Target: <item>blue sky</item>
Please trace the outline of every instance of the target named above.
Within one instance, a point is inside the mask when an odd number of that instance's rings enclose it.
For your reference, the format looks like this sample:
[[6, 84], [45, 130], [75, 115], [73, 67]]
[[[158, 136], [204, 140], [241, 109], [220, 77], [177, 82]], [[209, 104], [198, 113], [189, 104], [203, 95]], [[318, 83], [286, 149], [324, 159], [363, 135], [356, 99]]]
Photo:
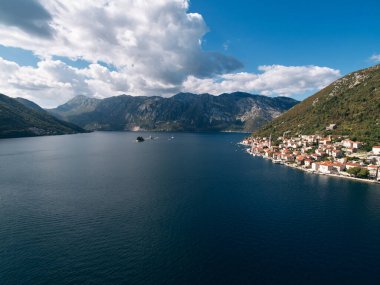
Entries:
[[[21, 96], [48, 107], [60, 104], [79, 94], [102, 98], [121, 94], [170, 96], [178, 92], [210, 93], [216, 95], [224, 92], [243, 91], [271, 96], [290, 96], [297, 99], [303, 99], [345, 74], [380, 62], [380, 2], [372, 0], [354, 1], [283, 1], [212, 0], [204, 1], [165, 0], [147, 1], [117, 0], [82, 0], [73, 5], [71, 1], [57, 0], [1, 0], [0, 5], [0, 73], [0, 92], [14, 97]], [[26, 6], [29, 12], [25, 13]]]
[[271, 64], [294, 65], [314, 65], [327, 66], [341, 70], [343, 74], [375, 64], [368, 59], [371, 55], [380, 53], [380, 1], [374, 0], [354, 1], [350, 0], [340, 1], [329, 1], [323, 0], [313, 1], [287, 0], [265, 1], [257, 1], [241, 0], [233, 1], [219, 0], [197, 1], [193, 0], [189, 9], [202, 13], [211, 31], [205, 37], [204, 48], [212, 50], [216, 49], [223, 52], [223, 44], [227, 43], [229, 48], [226, 52], [244, 60], [247, 71], [255, 71], [257, 66]]

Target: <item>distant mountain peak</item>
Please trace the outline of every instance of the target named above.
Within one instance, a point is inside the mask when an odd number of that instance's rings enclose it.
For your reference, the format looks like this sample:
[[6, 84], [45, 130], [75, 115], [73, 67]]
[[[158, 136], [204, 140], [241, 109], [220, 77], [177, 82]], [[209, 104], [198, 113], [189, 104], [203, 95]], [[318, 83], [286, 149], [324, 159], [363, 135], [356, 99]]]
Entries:
[[107, 98], [102, 100], [98, 99], [79, 97], [49, 111], [58, 117], [77, 124], [89, 130], [128, 130], [141, 129], [159, 131], [222, 131], [226, 130], [245, 131], [251, 131], [282, 113], [299, 102], [295, 100], [284, 100], [240, 92], [216, 96], [208, 94], [196, 94], [182, 92], [168, 98], [156, 96], [151, 97], [122, 95]]

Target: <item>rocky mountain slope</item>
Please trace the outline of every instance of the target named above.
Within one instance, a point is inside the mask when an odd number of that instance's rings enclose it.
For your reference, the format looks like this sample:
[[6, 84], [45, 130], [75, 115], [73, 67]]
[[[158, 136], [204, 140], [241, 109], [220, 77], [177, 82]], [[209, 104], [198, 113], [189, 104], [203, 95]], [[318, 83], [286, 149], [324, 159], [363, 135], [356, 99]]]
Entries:
[[[254, 133], [257, 136], [280, 136], [285, 132], [289, 132], [293, 135], [298, 134], [308, 134], [319, 133], [348, 135], [354, 139], [365, 141], [371, 144], [380, 143], [380, 64], [372, 67], [351, 73], [336, 81], [319, 92], [303, 101]], [[326, 131], [326, 127], [331, 124], [336, 124], [336, 129]]]
[[21, 137], [29, 136], [52, 135], [70, 134], [74, 133], [85, 132], [82, 128], [76, 126], [70, 123], [59, 120], [48, 113], [36, 104], [28, 100], [17, 98], [19, 99], [14, 99], [0, 93], [0, 138]]
[[79, 96], [56, 108], [47, 111], [59, 118], [78, 125], [88, 130], [142, 130], [165, 131], [253, 131], [295, 105], [298, 101], [284, 97], [273, 98], [239, 92], [228, 94], [223, 94], [219, 96], [213, 96], [209, 94], [198, 95], [189, 93], [181, 93], [169, 98], [155, 97], [140, 97], [124, 95], [107, 98], [103, 100]]

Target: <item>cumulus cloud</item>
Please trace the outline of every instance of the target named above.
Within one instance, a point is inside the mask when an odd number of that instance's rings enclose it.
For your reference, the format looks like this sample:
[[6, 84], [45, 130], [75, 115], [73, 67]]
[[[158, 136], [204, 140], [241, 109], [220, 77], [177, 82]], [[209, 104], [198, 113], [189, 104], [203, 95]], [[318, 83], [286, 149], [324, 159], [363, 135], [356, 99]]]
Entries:
[[[18, 47], [32, 51], [36, 54], [45, 57], [56, 55], [76, 59], [80, 58], [95, 63], [101, 61], [112, 65], [127, 74], [133, 88], [131, 92], [137, 95], [145, 94], [147, 89], [156, 86], [163, 86], [170, 89], [179, 84], [190, 75], [202, 78], [233, 71], [242, 67], [242, 63], [236, 59], [216, 52], [206, 52], [202, 50], [201, 41], [208, 29], [202, 16], [196, 13], [188, 13], [188, 1], [180, 0], [159, 0], [151, 1], [143, 0], [139, 1], [131, 0], [85, 0], [77, 1], [55, 0], [42, 0], [43, 10], [34, 0], [32, 7], [40, 7], [40, 14], [36, 13], [29, 22], [40, 21], [41, 29], [47, 25], [54, 31], [53, 37], [43, 39], [30, 36], [30, 32], [17, 13], [14, 5], [6, 11], [12, 21], [15, 30], [9, 33], [9, 27], [0, 26], [0, 43], [6, 46]], [[9, 4], [14, 0], [4, 0]], [[25, 0], [15, 0], [19, 2], [29, 2]]]
[[341, 76], [340, 71], [326, 67], [312, 66], [292, 66], [270, 65], [268, 66], [261, 66], [258, 68], [261, 73], [245, 73], [247, 72], [225, 74], [214, 78], [206, 79], [201, 79], [191, 76], [183, 83], [183, 91], [190, 91], [200, 93], [220, 94], [226, 92], [243, 91], [256, 93], [264, 95], [269, 95], [290, 96], [318, 90], [326, 86]]
[[126, 93], [130, 88], [128, 84], [127, 75], [115, 71], [111, 71], [102, 65], [96, 64], [89, 65], [89, 67], [80, 69], [69, 66], [58, 60], [46, 59], [39, 62], [37, 67], [21, 66], [14, 62], [8, 61], [0, 57], [0, 88], [1, 92], [14, 97], [23, 97], [31, 100], [46, 107], [53, 107], [79, 94], [101, 98], [114, 94]]
[[9, 29], [8, 25], [9, 26], [17, 28], [25, 32], [41, 37], [50, 37], [52, 34], [52, 30], [49, 23], [52, 19], [49, 13], [40, 3], [35, 0], [0, 0], [0, 25], [4, 25], [2, 29]]
[[[265, 66], [260, 67], [261, 73], [234, 73], [244, 66], [236, 58], [216, 52], [204, 51], [201, 44], [203, 36], [208, 32], [208, 28], [202, 16], [197, 13], [189, 13], [189, 0], [84, 0], [78, 1], [56, 0], [0, 0], [0, 45], [16, 47], [31, 51], [41, 59], [36, 67], [24, 66], [0, 58], [0, 92], [15, 96], [23, 96], [47, 107], [57, 105], [78, 94], [103, 98], [124, 93], [134, 95], [155, 95], [168, 96], [180, 91], [217, 94], [239, 90], [266, 94], [291, 95], [316, 89], [329, 83], [339, 75], [339, 71], [324, 67], [310, 66], [305, 67]], [[75, 67], [63, 62], [65, 58], [89, 62], [88, 67], [82, 68]]]
[[380, 63], [380, 54], [375, 54], [371, 56], [370, 59], [372, 62], [376, 63]]

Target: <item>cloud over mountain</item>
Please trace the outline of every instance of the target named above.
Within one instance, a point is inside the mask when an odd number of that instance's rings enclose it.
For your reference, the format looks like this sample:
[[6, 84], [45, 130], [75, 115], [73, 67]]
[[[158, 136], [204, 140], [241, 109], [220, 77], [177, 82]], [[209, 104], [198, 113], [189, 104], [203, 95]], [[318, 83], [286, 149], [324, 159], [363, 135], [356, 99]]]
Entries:
[[201, 79], [193, 77], [189, 77], [184, 83], [184, 91], [189, 91], [202, 93], [205, 92], [213, 94], [219, 94], [225, 92], [232, 92], [236, 90], [250, 92], [254, 91], [264, 95], [274, 95], [289, 96], [317, 90], [324, 87], [339, 77], [340, 77], [340, 71], [326, 67], [312, 66], [293, 66], [271, 65], [269, 66], [259, 66], [260, 73], [249, 73], [245, 72], [225, 74], [211, 79]]
[[[0, 60], [0, 71], [8, 73], [0, 76], [0, 87], [2, 91], [14, 96], [27, 96], [42, 105], [49, 106], [60, 103], [77, 94], [104, 97], [125, 93], [136, 95], [158, 95], [167, 96], [183, 90], [195, 92], [207, 92], [220, 93], [228, 91], [242, 90], [267, 94], [294, 94], [300, 90], [307, 90], [330, 83], [333, 78], [334, 71], [322, 68], [314, 74], [318, 67], [299, 67], [300, 73], [290, 71], [298, 67], [282, 67], [284, 73], [290, 76], [296, 73], [300, 82], [288, 85], [287, 75], [281, 76], [278, 66], [272, 70], [262, 70], [263, 74], [241, 73], [233, 73], [243, 68], [243, 64], [236, 58], [217, 52], [205, 51], [202, 47], [202, 39], [209, 30], [201, 14], [189, 12], [189, 0], [157, 0], [153, 1], [115, 0], [87, 0], [75, 1], [53, 0], [5, 0], [0, 2], [0, 45], [16, 47], [31, 51], [42, 59], [36, 67], [26, 67], [21, 64], [4, 60]], [[57, 56], [74, 60], [80, 59], [89, 62], [88, 66], [83, 68], [69, 65], [61, 60], [56, 60]], [[12, 75], [5, 71], [9, 68], [15, 71]], [[302, 68], [308, 72], [302, 78]]]

